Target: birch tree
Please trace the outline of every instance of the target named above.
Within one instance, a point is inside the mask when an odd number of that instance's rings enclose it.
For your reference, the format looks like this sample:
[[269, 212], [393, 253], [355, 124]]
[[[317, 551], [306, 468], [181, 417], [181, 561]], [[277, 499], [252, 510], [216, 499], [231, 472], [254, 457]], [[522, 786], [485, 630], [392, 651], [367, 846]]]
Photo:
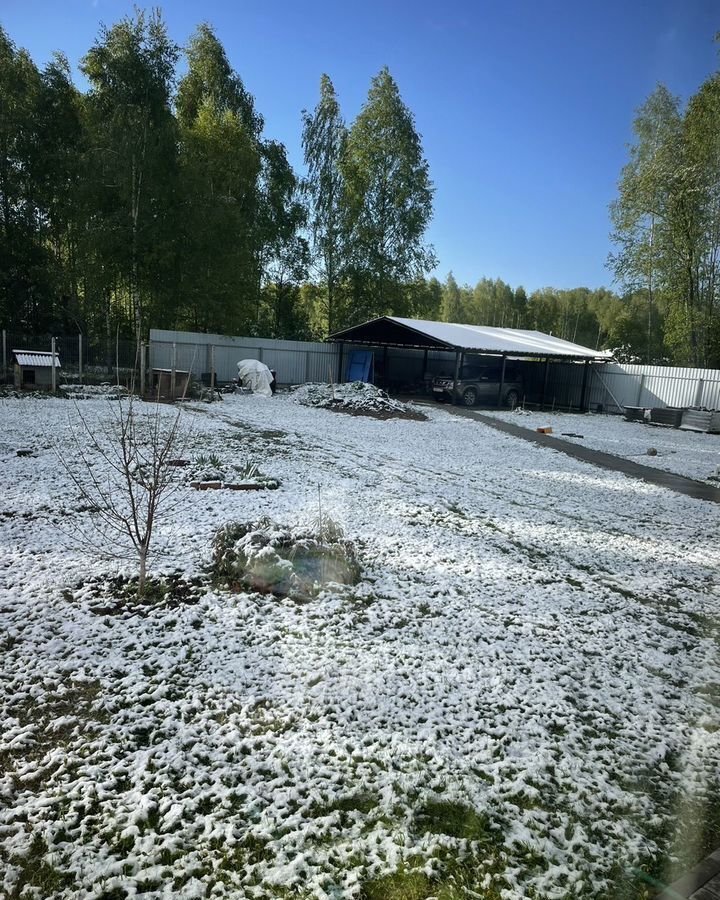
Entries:
[[[119, 278], [113, 287], [117, 297], [127, 296], [127, 311], [137, 342], [141, 341], [146, 323], [146, 300], [143, 290], [143, 277], [153, 275], [152, 281], [158, 283], [157, 271], [146, 271], [157, 265], [156, 242], [162, 227], [172, 215], [172, 194], [176, 169], [176, 128], [170, 105], [179, 50], [169, 38], [160, 13], [156, 11], [148, 16], [139, 10], [134, 18], [125, 18], [109, 29], [103, 28], [97, 41], [85, 57], [80, 68], [91, 84], [87, 98], [90, 168], [95, 195], [97, 226], [106, 234], [105, 251]], [[174, 268], [172, 259], [166, 256], [163, 263], [170, 273]]]
[[302, 140], [307, 176], [304, 182], [304, 189], [310, 204], [310, 227], [314, 260], [318, 262], [325, 295], [324, 309], [328, 335], [336, 331], [338, 289], [343, 276], [346, 246], [343, 228], [343, 202], [344, 184], [340, 166], [347, 139], [347, 130], [343, 120], [334, 87], [329, 77], [324, 73], [321, 78], [319, 103], [311, 114], [304, 110]]
[[432, 269], [435, 263], [434, 251], [423, 240], [432, 215], [433, 187], [412, 113], [402, 100], [397, 85], [386, 66], [372, 80], [367, 100], [350, 130], [340, 169], [345, 184], [344, 223], [350, 248], [349, 259], [355, 293], [352, 319], [356, 321], [393, 311], [405, 303], [404, 285]]

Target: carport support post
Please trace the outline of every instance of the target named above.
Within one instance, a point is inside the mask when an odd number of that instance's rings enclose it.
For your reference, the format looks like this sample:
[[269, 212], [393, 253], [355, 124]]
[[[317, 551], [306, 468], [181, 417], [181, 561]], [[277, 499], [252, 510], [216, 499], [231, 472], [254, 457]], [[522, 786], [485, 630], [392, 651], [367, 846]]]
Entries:
[[586, 398], [590, 360], [586, 360], [584, 365], [580, 404], [580, 412], [587, 412]]
[[82, 384], [83, 372], [83, 344], [82, 335], [81, 331], [78, 335], [78, 372], [80, 381]]
[[56, 340], [54, 336], [51, 340], [51, 378], [52, 392], [55, 393], [56, 391], [56, 368], [55, 364], [56, 344]]
[[452, 400], [453, 404], [457, 404], [457, 386], [459, 378], [459, 374], [461, 365], [461, 359], [462, 355], [461, 351], [456, 351], [456, 355], [454, 375], [453, 384], [453, 395]]
[[340, 341], [339, 347], [339, 351], [337, 371], [337, 378], [336, 380], [338, 384], [343, 383], [342, 375], [343, 367], [343, 360], [344, 344]]
[[382, 387], [387, 390], [388, 384], [388, 372], [387, 368], [388, 352], [388, 347], [386, 344], [383, 350], [382, 375], [383, 379], [383, 383]]
[[175, 401], [176, 377], [177, 345], [176, 342], [172, 342], [171, 370], [171, 380], [170, 389], [171, 401]]
[[145, 382], [146, 360], [146, 346], [145, 342], [141, 342], [140, 349], [140, 396], [144, 398], [145, 392]]
[[547, 356], [545, 360], [544, 370], [543, 385], [541, 401], [541, 407], [544, 409], [546, 401], [547, 386], [548, 382], [549, 370], [549, 366], [550, 360]]
[[7, 374], [7, 333], [5, 329], [3, 329], [2, 334], [2, 353], [3, 373], [3, 377]]
[[210, 385], [211, 391], [215, 389], [216, 376], [215, 367], [215, 346], [214, 344], [210, 346], [210, 379], [211, 383]]
[[498, 391], [498, 407], [500, 408], [502, 405], [502, 400], [504, 388], [507, 358], [507, 354], [503, 354], [502, 359], [500, 377]]

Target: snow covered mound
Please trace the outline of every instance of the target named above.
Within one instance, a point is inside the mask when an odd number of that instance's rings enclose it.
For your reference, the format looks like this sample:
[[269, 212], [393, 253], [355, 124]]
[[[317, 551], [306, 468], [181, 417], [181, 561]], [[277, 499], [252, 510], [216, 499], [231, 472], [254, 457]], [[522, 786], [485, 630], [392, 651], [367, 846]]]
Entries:
[[409, 405], [390, 398], [387, 393], [370, 384], [361, 382], [352, 382], [347, 384], [333, 385], [322, 383], [309, 383], [296, 388], [292, 394], [294, 401], [303, 405], [331, 409], [356, 415], [361, 415], [379, 418], [406, 418], [424, 421], [427, 417], [414, 409]]
[[229, 525], [219, 531], [214, 542], [214, 570], [218, 577], [239, 583], [249, 589], [308, 602], [328, 585], [355, 584], [359, 580], [360, 572], [351, 544], [343, 540], [341, 531], [331, 521], [332, 531], [327, 527], [319, 529], [295, 529], [285, 528], [266, 518], [254, 523]]

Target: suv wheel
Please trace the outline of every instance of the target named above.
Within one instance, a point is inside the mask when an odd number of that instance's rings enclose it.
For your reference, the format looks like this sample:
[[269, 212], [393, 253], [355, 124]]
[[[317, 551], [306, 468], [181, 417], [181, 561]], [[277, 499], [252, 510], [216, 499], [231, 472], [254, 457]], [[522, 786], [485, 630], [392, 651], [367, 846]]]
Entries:
[[466, 407], [470, 407], [474, 406], [477, 401], [478, 394], [475, 388], [470, 387], [465, 390], [462, 395], [462, 399], [463, 403]]
[[518, 405], [520, 398], [519, 392], [515, 390], [511, 390], [506, 394], [505, 399], [505, 404], [513, 409]]

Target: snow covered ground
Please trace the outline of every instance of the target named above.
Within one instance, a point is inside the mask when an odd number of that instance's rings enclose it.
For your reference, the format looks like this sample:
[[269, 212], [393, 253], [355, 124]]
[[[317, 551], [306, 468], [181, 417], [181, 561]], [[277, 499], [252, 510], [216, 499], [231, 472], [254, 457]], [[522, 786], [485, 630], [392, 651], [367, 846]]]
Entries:
[[[426, 422], [357, 418], [300, 406], [287, 397], [228, 396], [224, 402], [183, 409], [192, 454], [215, 454], [228, 464], [252, 459], [282, 484], [278, 490], [247, 493], [182, 489], [182, 503], [160, 524], [170, 546], [153, 570], [202, 576], [216, 527], [265, 515], [290, 527], [314, 520], [320, 503], [356, 545], [363, 574], [360, 584], [326, 591], [308, 604], [202, 587], [199, 601], [132, 608], [99, 601], [86, 582], [118, 571], [118, 563], [98, 560], [73, 538], [89, 516], [52, 449], [70, 452], [74, 404], [57, 400], [0, 400], [0, 717], [0, 896], [91, 898], [143, 897], [484, 898], [641, 897], [642, 882], [628, 866], [662, 875], [672, 853], [686, 863], [703, 854], [702, 826], [718, 812], [720, 765], [718, 637], [720, 543], [717, 506], [606, 472], [433, 408]], [[81, 412], [102, 427], [108, 403], [83, 402]], [[573, 418], [568, 430], [589, 434], [590, 419]], [[661, 448], [659, 429], [639, 442]]]
[[[534, 430], [538, 427], [550, 426], [553, 430], [553, 436], [657, 468], [709, 483], [720, 474], [720, 436], [627, 421], [622, 416], [590, 413], [583, 415], [563, 413], [547, 413], [519, 409], [515, 411], [482, 411], [500, 419]], [[650, 448], [657, 450], [657, 455], [647, 455]], [[579, 434], [581, 438], [563, 435], [563, 433]]]

